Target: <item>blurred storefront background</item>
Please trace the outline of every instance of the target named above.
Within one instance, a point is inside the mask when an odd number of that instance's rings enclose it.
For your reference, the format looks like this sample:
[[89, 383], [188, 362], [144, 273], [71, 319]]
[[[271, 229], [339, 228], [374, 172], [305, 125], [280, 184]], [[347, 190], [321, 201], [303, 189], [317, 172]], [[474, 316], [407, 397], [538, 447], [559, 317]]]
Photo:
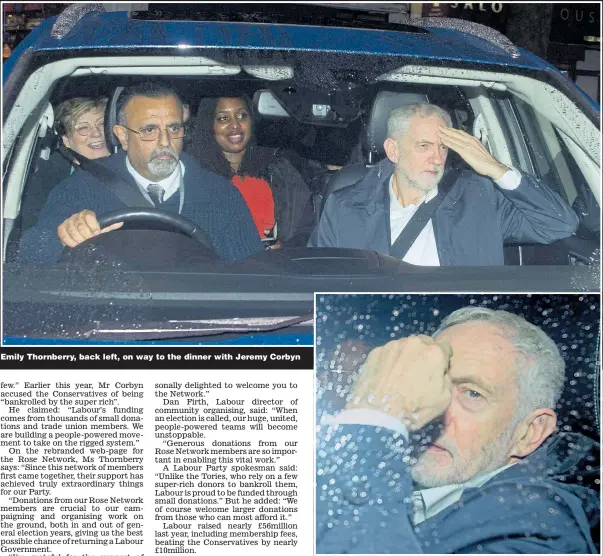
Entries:
[[3, 14], [3, 59], [7, 58], [18, 44], [24, 39], [27, 34], [45, 19], [58, 14], [69, 4], [65, 3], [6, 3], [2, 2]]
[[565, 73], [594, 100], [600, 103], [600, 42], [601, 6], [600, 2], [538, 3], [485, 2], [481, 3], [414, 3], [410, 4], [411, 15], [421, 15], [425, 17], [453, 17], [477, 22], [496, 29], [507, 36], [515, 44], [545, 59]]

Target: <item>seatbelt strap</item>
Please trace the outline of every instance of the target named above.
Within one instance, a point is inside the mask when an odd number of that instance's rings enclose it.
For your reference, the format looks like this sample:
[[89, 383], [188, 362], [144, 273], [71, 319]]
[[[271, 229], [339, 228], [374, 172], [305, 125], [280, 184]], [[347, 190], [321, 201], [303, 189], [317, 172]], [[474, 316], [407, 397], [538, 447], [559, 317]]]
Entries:
[[106, 187], [128, 207], [135, 208], [154, 207], [154, 205], [141, 193], [139, 189], [134, 187], [128, 182], [109, 169], [94, 160], [89, 159], [70, 149], [66, 149], [68, 157], [72, 160], [76, 160], [79, 164], [81, 169], [90, 173], [100, 180]]
[[460, 172], [455, 169], [449, 169], [444, 175], [438, 186], [438, 194], [431, 201], [422, 203], [411, 218], [391, 247], [389, 255], [402, 260], [406, 255], [418, 236], [425, 227], [435, 212], [454, 184]]

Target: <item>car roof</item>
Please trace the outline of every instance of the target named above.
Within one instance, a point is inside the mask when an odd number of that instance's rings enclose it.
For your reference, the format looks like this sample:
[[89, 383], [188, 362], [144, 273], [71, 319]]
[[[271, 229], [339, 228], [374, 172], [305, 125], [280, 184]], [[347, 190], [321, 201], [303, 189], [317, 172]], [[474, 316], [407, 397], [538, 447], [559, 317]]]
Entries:
[[68, 30], [62, 38], [54, 38], [50, 33], [59, 16], [44, 21], [24, 40], [6, 62], [5, 73], [10, 67], [21, 51], [30, 48], [36, 51], [67, 51], [73, 56], [73, 50], [98, 49], [100, 55], [104, 49], [153, 48], [173, 47], [182, 52], [188, 47], [249, 49], [326, 52], [413, 57], [425, 60], [487, 64], [496, 66], [547, 70], [550, 65], [525, 50], [517, 49], [519, 56], [515, 57], [495, 44], [471, 34], [448, 28], [422, 27], [413, 32], [411, 27], [402, 26], [406, 31], [284, 24], [201, 21], [165, 21], [132, 19], [127, 11], [87, 13], [78, 20], [65, 26]]

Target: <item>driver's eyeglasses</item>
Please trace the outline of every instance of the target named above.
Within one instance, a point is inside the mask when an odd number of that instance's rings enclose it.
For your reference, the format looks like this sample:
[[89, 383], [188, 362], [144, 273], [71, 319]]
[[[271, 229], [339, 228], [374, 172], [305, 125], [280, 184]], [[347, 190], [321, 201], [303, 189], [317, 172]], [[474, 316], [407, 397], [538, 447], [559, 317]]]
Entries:
[[93, 124], [87, 123], [83, 123], [75, 126], [74, 129], [79, 135], [86, 137], [93, 133], [93, 129], [97, 129], [100, 134], [104, 134], [104, 119]]
[[[159, 137], [161, 128], [159, 126], [151, 125], [146, 126], [138, 130], [133, 129], [123, 125], [121, 126], [139, 135], [140, 139], [144, 141], [156, 141]], [[184, 124], [173, 124], [166, 127], [165, 129], [168, 135], [172, 139], [176, 139], [183, 138], [185, 134], [185, 128]]]

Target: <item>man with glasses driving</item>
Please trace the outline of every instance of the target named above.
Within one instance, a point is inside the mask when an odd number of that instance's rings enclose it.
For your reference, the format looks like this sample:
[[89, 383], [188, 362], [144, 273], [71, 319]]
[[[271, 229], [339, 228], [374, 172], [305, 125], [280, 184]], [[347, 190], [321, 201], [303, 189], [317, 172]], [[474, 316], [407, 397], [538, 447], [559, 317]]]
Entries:
[[24, 233], [20, 248], [20, 260], [24, 262], [43, 263], [54, 263], [65, 246], [73, 248], [91, 238], [121, 228], [123, 221], [100, 229], [97, 216], [127, 207], [121, 196], [105, 183], [107, 171], [116, 178], [119, 187], [131, 187], [140, 193], [141, 208], [154, 207], [178, 213], [199, 225], [208, 235], [217, 253], [222, 260], [230, 262], [250, 256], [263, 250], [248, 209], [238, 190], [227, 180], [200, 168], [194, 160], [182, 152], [185, 129], [183, 121], [183, 106], [177, 94], [166, 85], [154, 82], [147, 82], [124, 89], [117, 103], [117, 124], [112, 128], [124, 150], [96, 162], [104, 165], [103, 177], [92, 171], [75, 173], [54, 188], [40, 214], [38, 224]]

